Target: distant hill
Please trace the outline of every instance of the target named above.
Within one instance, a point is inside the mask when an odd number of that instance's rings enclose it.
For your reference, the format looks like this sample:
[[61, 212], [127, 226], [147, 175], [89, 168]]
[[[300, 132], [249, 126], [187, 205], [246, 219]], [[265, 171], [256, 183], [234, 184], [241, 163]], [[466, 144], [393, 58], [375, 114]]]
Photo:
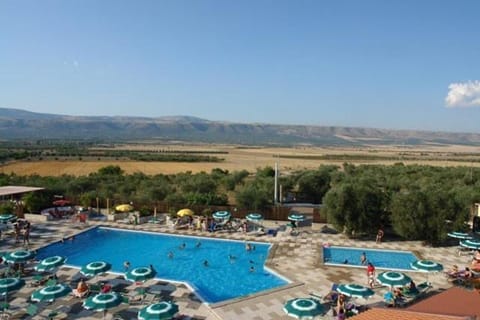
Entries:
[[181, 140], [193, 142], [226, 143], [258, 145], [293, 145], [297, 144], [314, 145], [363, 145], [367, 144], [392, 145], [447, 144], [480, 145], [480, 134], [377, 129], [365, 128], [323, 126], [285, 125], [252, 123], [250, 124], [213, 121], [187, 116], [177, 116], [153, 118], [144, 117], [106, 116], [77, 116], [37, 113], [16, 109], [0, 108], [0, 139], [6, 140], [29, 139], [80, 139], [89, 140], [93, 139], [105, 141], [158, 139], [165, 140]]

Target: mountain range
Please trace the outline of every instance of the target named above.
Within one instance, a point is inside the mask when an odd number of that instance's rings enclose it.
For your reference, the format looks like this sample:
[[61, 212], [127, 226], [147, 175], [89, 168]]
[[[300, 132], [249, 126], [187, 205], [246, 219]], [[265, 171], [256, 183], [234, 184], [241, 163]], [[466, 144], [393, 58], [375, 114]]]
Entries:
[[170, 140], [196, 142], [259, 145], [338, 145], [408, 145], [443, 144], [480, 145], [480, 134], [405, 130], [397, 130], [351, 127], [300, 125], [289, 125], [258, 123], [238, 123], [207, 120], [189, 116], [175, 116], [151, 118], [147, 117], [121, 116], [76, 116], [30, 112], [25, 110], [6, 108], [0, 108], [0, 140], [72, 139], [110, 141]]

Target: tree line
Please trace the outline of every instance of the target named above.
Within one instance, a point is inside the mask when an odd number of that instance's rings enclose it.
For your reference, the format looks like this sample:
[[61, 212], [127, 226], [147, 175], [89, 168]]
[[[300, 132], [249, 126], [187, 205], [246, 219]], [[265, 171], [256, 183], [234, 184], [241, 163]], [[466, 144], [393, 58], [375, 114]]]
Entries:
[[[467, 167], [440, 167], [396, 164], [392, 166], [345, 164], [341, 166], [321, 166], [314, 170], [298, 171], [278, 178], [284, 194], [292, 192], [301, 194], [312, 203], [323, 203], [323, 213], [334, 227], [349, 236], [375, 233], [378, 228], [389, 228], [402, 238], [409, 240], [422, 240], [434, 244], [444, 240], [448, 231], [455, 230], [462, 231], [469, 227], [464, 223], [469, 221], [473, 203], [480, 202], [480, 170]], [[184, 207], [196, 205], [213, 206], [235, 205], [239, 208], [258, 211], [273, 206], [274, 171], [272, 167], [259, 168], [253, 173], [244, 170], [231, 172], [217, 168], [210, 172], [146, 175], [142, 173], [125, 174], [120, 166], [108, 166], [86, 176], [41, 177], [37, 175], [23, 176], [12, 174], [0, 174], [0, 185], [15, 185], [38, 186], [46, 188], [44, 192], [27, 194], [23, 198], [27, 211], [36, 212], [52, 205], [53, 196], [60, 194], [80, 205], [95, 207], [98, 200], [101, 207], [105, 207], [108, 198], [111, 205], [132, 201], [139, 210], [151, 212], [156, 202], [164, 202]]]

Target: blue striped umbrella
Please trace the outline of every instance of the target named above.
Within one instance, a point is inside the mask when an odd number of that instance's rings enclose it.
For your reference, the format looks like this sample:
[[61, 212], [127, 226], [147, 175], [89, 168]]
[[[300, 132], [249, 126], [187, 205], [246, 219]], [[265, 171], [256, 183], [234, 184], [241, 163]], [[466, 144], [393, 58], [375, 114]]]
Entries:
[[111, 268], [111, 264], [103, 261], [96, 261], [88, 264], [82, 267], [80, 271], [83, 275], [91, 277], [104, 273], [110, 270]]
[[177, 304], [171, 302], [164, 301], [152, 304], [151, 304], [141, 309], [138, 313], [138, 320], [163, 320], [172, 319], [177, 312], [178, 314], [179, 308]]
[[214, 219], [230, 219], [231, 215], [232, 214], [228, 211], [216, 211], [218, 212], [214, 212], [212, 216], [213, 216]]
[[460, 246], [471, 249], [475, 249], [476, 250], [480, 249], [480, 240], [478, 239], [468, 239], [460, 241]]
[[263, 220], [263, 215], [259, 213], [250, 213], [246, 215], [246, 219], [249, 221], [254, 222], [258, 222], [262, 220]]
[[318, 300], [311, 298], [295, 298], [287, 301], [283, 308], [284, 312], [289, 316], [299, 319], [313, 319], [319, 315], [323, 314], [324, 310], [323, 306]]
[[289, 220], [297, 222], [302, 221], [306, 220], [305, 219], [305, 216], [301, 214], [290, 214], [288, 217]]
[[337, 288], [338, 292], [347, 296], [355, 298], [367, 298], [374, 295], [374, 291], [371, 289], [360, 285], [354, 284], [340, 284]]
[[34, 291], [31, 295], [31, 300], [36, 302], [47, 301], [51, 302], [52, 301], [58, 298], [63, 297], [69, 294], [72, 290], [68, 285], [61, 283], [57, 283], [57, 284], [45, 287]]
[[46, 258], [41, 261], [35, 266], [35, 270], [40, 272], [51, 271], [57, 268], [62, 265], [66, 262], [66, 257], [58, 256], [53, 256]]
[[8, 263], [23, 263], [28, 261], [34, 258], [36, 254], [32, 251], [23, 250], [19, 250], [17, 251], [11, 252], [4, 255], [4, 260]]
[[447, 234], [449, 237], [457, 239], [471, 239], [474, 237], [471, 234], [462, 232], [451, 232]]

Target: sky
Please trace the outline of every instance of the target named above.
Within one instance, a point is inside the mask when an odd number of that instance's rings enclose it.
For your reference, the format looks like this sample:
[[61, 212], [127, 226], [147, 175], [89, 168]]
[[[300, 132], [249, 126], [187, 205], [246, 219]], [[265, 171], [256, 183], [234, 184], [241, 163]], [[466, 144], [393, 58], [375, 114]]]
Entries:
[[74, 115], [144, 116], [149, 117], [184, 115], [229, 122], [343, 126], [480, 133], [480, 0], [349, 0], [101, 0], [0, 0], [0, 107], [21, 109], [35, 112]]

